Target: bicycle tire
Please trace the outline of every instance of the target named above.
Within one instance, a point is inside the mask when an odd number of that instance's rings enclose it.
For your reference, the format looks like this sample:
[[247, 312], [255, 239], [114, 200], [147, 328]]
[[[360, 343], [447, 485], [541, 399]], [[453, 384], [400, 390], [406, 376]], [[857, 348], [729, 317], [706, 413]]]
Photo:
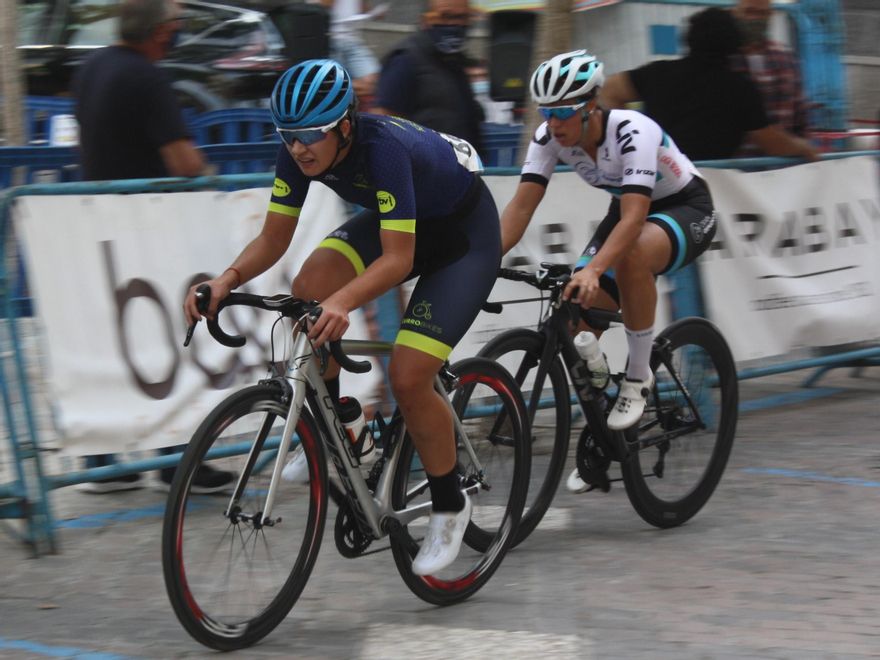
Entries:
[[518, 545], [534, 531], [548, 510], [558, 488], [568, 455], [572, 418], [569, 388], [565, 365], [557, 353], [545, 377], [549, 376], [550, 390], [544, 393], [544, 382], [538, 383], [533, 381], [545, 342], [545, 336], [534, 330], [519, 328], [501, 333], [486, 344], [477, 355], [500, 363], [512, 374], [520, 389], [527, 407], [531, 436], [531, 469], [526, 506], [512, 547]]
[[[714, 325], [705, 319], [693, 317], [676, 321], [658, 335], [651, 360], [656, 382], [638, 429], [621, 434], [626, 440], [628, 454], [621, 462], [622, 475], [628, 497], [636, 512], [649, 524], [662, 528], [678, 526], [692, 518], [708, 501], [721, 479], [731, 451], [735, 435], [738, 410], [738, 384], [734, 360], [725, 339]], [[698, 428], [696, 417], [681, 388], [672, 381], [668, 366], [663, 364], [657, 347], [668, 341], [671, 362], [699, 413], [705, 428]]]
[[[482, 588], [497, 569], [514, 539], [525, 501], [529, 470], [529, 449], [524, 407], [520, 393], [511, 376], [501, 366], [482, 358], [469, 358], [452, 365], [451, 370], [457, 377], [452, 396], [453, 407], [463, 424], [482, 469], [479, 474], [462, 443], [457, 440], [458, 466], [464, 485], [478, 483], [481, 476], [492, 489], [479, 488], [471, 497], [473, 511], [458, 558], [452, 565], [432, 576], [417, 576], [412, 571], [412, 561], [419, 548], [417, 538], [426, 527], [427, 517], [419, 518], [391, 535], [390, 540], [395, 563], [403, 580], [414, 594], [425, 601], [437, 605], [450, 605], [466, 599]], [[397, 430], [402, 452], [393, 477], [392, 502], [395, 511], [430, 500], [430, 491], [412, 441], [402, 422]], [[499, 409], [506, 418], [501, 429], [492, 429]]]
[[[262, 524], [262, 509], [290, 401], [279, 384], [263, 382], [230, 395], [209, 414], [195, 432], [174, 475], [166, 507], [162, 540], [163, 573], [168, 597], [181, 624], [194, 639], [211, 648], [225, 651], [246, 648], [270, 633], [289, 613], [305, 586], [320, 549], [327, 509], [327, 469], [320, 435], [307, 409], [302, 410], [296, 428], [309, 465], [309, 482], [302, 485], [280, 481], [270, 524]], [[234, 473], [233, 487], [242, 478], [242, 494], [235, 506], [230, 507], [232, 489], [222, 495], [202, 496], [193, 491], [195, 474], [209, 460], [212, 467]]]

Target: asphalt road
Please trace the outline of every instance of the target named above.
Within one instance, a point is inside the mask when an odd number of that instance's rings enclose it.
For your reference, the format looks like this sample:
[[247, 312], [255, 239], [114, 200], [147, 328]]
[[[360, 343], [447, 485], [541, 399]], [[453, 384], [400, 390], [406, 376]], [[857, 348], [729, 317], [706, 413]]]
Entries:
[[[233, 657], [360, 658], [717, 658], [788, 658], [800, 660], [880, 657], [880, 370], [872, 367], [856, 379], [840, 369], [822, 379], [827, 396], [742, 414], [729, 467], [713, 499], [697, 517], [683, 527], [662, 531], [649, 527], [635, 514], [619, 484], [608, 494], [572, 495], [561, 488], [546, 519], [525, 544], [509, 554], [489, 584], [469, 601], [444, 609], [428, 606], [411, 594], [398, 576], [389, 552], [348, 561], [336, 553], [330, 528], [314, 573], [292, 615], [260, 644]], [[0, 531], [0, 553], [6, 561], [0, 579], [0, 658], [210, 657], [215, 654], [194, 642], [179, 625], [169, 605], [162, 580], [159, 548], [164, 495], [151, 489], [95, 497], [67, 488], [52, 493], [61, 553], [32, 560], [13, 537]], [[742, 383], [742, 399], [771, 395], [785, 398], [804, 373]]]

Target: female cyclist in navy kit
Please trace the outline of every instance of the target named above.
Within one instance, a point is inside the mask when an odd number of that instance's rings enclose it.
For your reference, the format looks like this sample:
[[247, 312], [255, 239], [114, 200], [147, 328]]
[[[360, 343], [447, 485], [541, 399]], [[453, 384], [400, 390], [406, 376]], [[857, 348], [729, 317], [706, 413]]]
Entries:
[[[229, 292], [272, 266], [290, 246], [309, 187], [319, 181], [364, 210], [331, 233], [307, 259], [291, 286], [294, 296], [320, 301], [323, 312], [308, 334], [317, 345], [341, 338], [349, 325], [349, 313], [409, 278], [419, 277], [396, 339], [390, 363], [391, 387], [427, 473], [433, 504], [427, 533], [413, 564], [413, 572], [427, 576], [450, 564], [457, 557], [472, 505], [461, 489], [455, 469], [456, 454], [451, 415], [433, 385], [436, 373], [478, 314], [494, 283], [501, 253], [499, 218], [494, 201], [476, 171], [480, 169], [479, 157], [468, 143], [395, 117], [358, 113], [350, 75], [333, 60], [308, 60], [292, 67], [277, 80], [270, 103], [273, 120], [283, 141], [276, 163], [276, 180], [263, 228], [223, 274], [208, 282], [213, 292], [208, 315]], [[188, 323], [200, 318], [192, 288], [183, 304]], [[339, 398], [338, 365], [327, 371], [328, 389]]]

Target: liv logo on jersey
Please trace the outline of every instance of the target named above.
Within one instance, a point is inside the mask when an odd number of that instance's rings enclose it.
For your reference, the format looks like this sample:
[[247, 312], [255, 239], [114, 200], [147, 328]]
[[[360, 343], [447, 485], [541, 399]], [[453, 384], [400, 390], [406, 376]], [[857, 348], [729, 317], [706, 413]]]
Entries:
[[289, 185], [280, 178], [275, 178], [273, 186], [273, 196], [280, 197], [284, 197], [290, 194], [291, 190]]
[[377, 193], [378, 208], [381, 213], [387, 213], [394, 209], [396, 205], [396, 200], [392, 194], [386, 191], [379, 190]]

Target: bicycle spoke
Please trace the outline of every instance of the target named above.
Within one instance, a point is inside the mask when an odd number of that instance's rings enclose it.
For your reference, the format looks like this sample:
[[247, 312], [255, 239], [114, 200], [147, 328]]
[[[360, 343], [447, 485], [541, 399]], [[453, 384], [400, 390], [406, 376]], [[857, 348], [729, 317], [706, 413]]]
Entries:
[[657, 343], [662, 347], [654, 362], [656, 383], [637, 433], [628, 432], [627, 443], [631, 453], [623, 466], [623, 476], [631, 502], [642, 517], [652, 524], [663, 527], [680, 524], [694, 515], [710, 497], [722, 474], [735, 433], [737, 393], [735, 367], [725, 342], [714, 326], [701, 319], [686, 319], [671, 326], [662, 333]]
[[[263, 509], [273, 470], [258, 468], [273, 465], [287, 412], [276, 387], [255, 386], [234, 395], [207, 419], [190, 444], [197, 452], [180, 464], [188, 478], [170, 496], [163, 538], [163, 562], [169, 594], [176, 613], [191, 634], [206, 645], [220, 649], [242, 648], [267, 632], [286, 615], [304, 585], [319, 546], [320, 535], [316, 534], [317, 516], [324, 509], [314, 501], [312, 484], [279, 483], [272, 516], [277, 524], [263, 525]], [[237, 496], [230, 511], [230, 494], [193, 495], [190, 491], [204, 466], [232, 474]], [[297, 431], [315, 432], [302, 418]]]

